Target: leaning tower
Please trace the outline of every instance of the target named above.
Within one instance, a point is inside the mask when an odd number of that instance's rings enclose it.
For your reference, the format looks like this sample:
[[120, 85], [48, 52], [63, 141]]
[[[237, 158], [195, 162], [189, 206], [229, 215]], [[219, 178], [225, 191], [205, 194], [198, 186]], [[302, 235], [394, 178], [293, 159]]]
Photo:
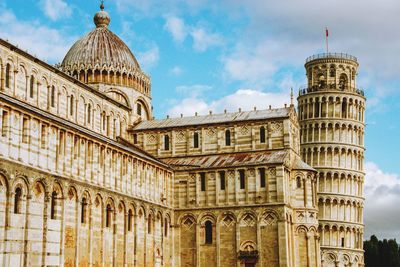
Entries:
[[308, 84], [305, 88], [300, 89], [298, 100], [298, 110], [301, 133], [301, 152], [304, 161], [315, 168], [318, 172], [318, 178], [319, 228], [322, 266], [363, 266], [363, 234], [364, 230], [363, 219], [363, 208], [364, 200], [363, 196], [364, 174], [363, 170], [364, 152], [364, 124], [365, 99], [363, 91], [357, 88], [356, 81], [358, 63], [356, 58], [347, 54], [330, 53], [311, 56], [306, 61], [305, 65]]

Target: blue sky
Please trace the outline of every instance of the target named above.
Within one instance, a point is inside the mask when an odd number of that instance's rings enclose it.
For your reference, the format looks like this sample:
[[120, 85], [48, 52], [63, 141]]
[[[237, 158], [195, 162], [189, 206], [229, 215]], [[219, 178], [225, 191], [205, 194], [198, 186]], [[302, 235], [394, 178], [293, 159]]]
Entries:
[[[290, 87], [296, 90], [305, 83], [304, 61], [307, 56], [325, 51], [325, 26], [330, 28], [330, 51], [335, 52], [346, 52], [358, 57], [360, 65], [357, 86], [365, 89], [367, 98], [366, 157], [366, 234], [378, 232], [382, 237], [400, 236], [397, 224], [400, 220], [400, 211], [396, 204], [400, 201], [400, 102], [400, 62], [399, 58], [400, 38], [395, 26], [400, 25], [400, 2], [396, 0], [375, 1], [371, 0], [355, 1], [336, 0], [316, 1], [222, 0], [218, 1], [198, 0], [108, 0], [104, 4], [111, 17], [110, 29], [126, 42], [140, 62], [142, 67], [152, 78], [154, 115], [159, 119], [166, 116], [193, 115], [196, 111], [200, 113], [242, 109], [277, 107], [290, 102]], [[74, 42], [94, 27], [93, 16], [99, 9], [99, 1], [55, 0], [0, 0], [0, 37], [8, 40], [31, 53], [52, 64], [62, 61], [63, 57]]]

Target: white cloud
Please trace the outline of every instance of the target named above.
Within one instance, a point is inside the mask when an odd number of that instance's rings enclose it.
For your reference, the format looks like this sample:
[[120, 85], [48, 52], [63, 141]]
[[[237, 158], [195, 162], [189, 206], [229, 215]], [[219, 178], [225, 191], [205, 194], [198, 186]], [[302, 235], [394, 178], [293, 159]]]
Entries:
[[193, 49], [199, 52], [205, 52], [209, 47], [219, 46], [223, 44], [223, 38], [220, 34], [211, 32], [203, 26], [194, 26], [185, 24], [184, 20], [178, 17], [174, 16], [167, 16], [166, 21], [164, 25], [164, 29], [169, 32], [172, 36], [173, 40], [177, 43], [182, 43], [186, 40], [187, 36], [191, 36], [193, 43]]
[[400, 239], [400, 230], [399, 226], [400, 218], [399, 206], [400, 200], [400, 175], [398, 174], [384, 172], [374, 162], [367, 162], [365, 165], [366, 176], [365, 181], [365, 199], [366, 197], [364, 214], [365, 232], [365, 238], [368, 239], [373, 234], [377, 235], [380, 238], [393, 238]]
[[159, 57], [159, 49], [157, 45], [153, 45], [151, 48], [146, 51], [139, 53], [138, 54], [138, 60], [140, 63], [142, 68], [147, 69], [147, 70], [153, 67], [158, 63]]
[[[225, 109], [231, 112], [235, 112], [240, 108], [244, 111], [253, 110], [254, 106], [258, 109], [268, 109], [270, 104], [274, 108], [279, 108], [284, 106], [284, 104], [290, 104], [290, 92], [269, 93], [250, 89], [240, 89], [233, 93], [208, 103], [201, 95], [201, 93], [195, 93], [173, 104], [173, 107], [168, 110], [168, 114], [172, 116], [178, 116], [183, 113], [186, 116], [192, 116], [196, 111], [199, 114], [206, 114], [210, 111], [217, 113], [222, 113]], [[207, 90], [213, 89], [208, 87]]]
[[166, 19], [165, 26], [164, 24], [164, 29], [168, 31], [172, 36], [175, 42], [179, 42], [180, 43], [184, 41], [186, 37], [187, 33], [187, 29], [185, 24], [183, 20], [182, 19], [175, 16], [167, 16]]
[[39, 3], [44, 12], [47, 17], [54, 21], [58, 20], [59, 19], [68, 17], [72, 14], [72, 10], [70, 6], [65, 2], [62, 0], [43, 0]]
[[12, 43], [17, 45], [22, 49], [28, 49], [28, 53], [38, 56], [40, 59], [47, 60], [53, 63], [60, 62], [71, 46], [76, 37], [64, 34], [60, 31], [42, 25], [36, 22], [18, 20], [15, 15], [10, 11], [3, 8], [0, 12], [0, 35], [2, 39], [7, 39]]
[[175, 66], [171, 68], [169, 72], [171, 75], [175, 76], [179, 76], [183, 73], [183, 69], [182, 68], [178, 66]]
[[193, 48], [197, 51], [202, 52], [206, 51], [209, 47], [218, 46], [222, 44], [223, 40], [222, 36], [216, 33], [212, 33], [207, 31], [206, 29], [200, 27], [198, 28], [192, 28], [190, 35], [192, 36], [193, 40]]
[[180, 95], [189, 96], [187, 97], [193, 98], [201, 96], [206, 92], [211, 90], [212, 88], [211, 86], [200, 84], [194, 84], [196, 85], [191, 85], [189, 86], [185, 85], [177, 86], [176, 88], [176, 92]]

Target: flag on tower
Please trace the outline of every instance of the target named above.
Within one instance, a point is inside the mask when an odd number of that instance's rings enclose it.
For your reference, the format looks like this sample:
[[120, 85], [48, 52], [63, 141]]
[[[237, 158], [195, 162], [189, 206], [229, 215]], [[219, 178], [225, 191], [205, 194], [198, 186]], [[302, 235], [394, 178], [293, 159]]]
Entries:
[[326, 29], [326, 53], [329, 53], [329, 49], [328, 40], [329, 32], [327, 26]]

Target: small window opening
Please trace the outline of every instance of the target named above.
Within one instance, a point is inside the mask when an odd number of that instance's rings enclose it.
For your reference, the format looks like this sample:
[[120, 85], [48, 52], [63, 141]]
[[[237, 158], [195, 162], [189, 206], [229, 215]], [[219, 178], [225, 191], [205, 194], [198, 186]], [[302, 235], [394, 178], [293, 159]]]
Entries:
[[230, 146], [231, 144], [231, 134], [230, 130], [226, 130], [225, 133], [225, 144], [226, 146]]
[[164, 150], [167, 151], [170, 149], [170, 144], [169, 137], [168, 135], [164, 135]]
[[128, 231], [131, 231], [132, 229], [132, 218], [133, 216], [132, 211], [130, 208], [128, 212], [127, 225]]
[[297, 188], [301, 188], [302, 186], [302, 181], [300, 177], [297, 177], [296, 180], [296, 184]]
[[194, 134], [193, 141], [194, 143], [193, 144], [194, 148], [198, 148], [199, 146], [199, 135], [196, 131]]
[[221, 190], [225, 190], [226, 186], [225, 172], [224, 171], [220, 171], [222, 172], [219, 172], [220, 178], [220, 188]]
[[106, 209], [106, 226], [107, 228], [111, 227], [112, 211], [110, 204], [107, 204]]
[[56, 205], [57, 197], [57, 193], [55, 191], [52, 193], [51, 200], [51, 209], [50, 216], [52, 220], [53, 218], [53, 221], [56, 217]]
[[211, 221], [206, 221], [205, 224], [205, 244], [212, 244], [213, 239], [212, 234], [213, 234], [212, 231], [213, 233], [212, 225]]
[[265, 143], [266, 141], [265, 127], [263, 125], [260, 129], [260, 143]]
[[19, 188], [16, 188], [14, 198], [14, 214], [20, 214], [21, 210], [21, 204], [22, 192], [21, 188], [17, 187]]
[[205, 191], [206, 189], [206, 177], [205, 173], [200, 173], [201, 185], [201, 191]]
[[240, 189], [245, 189], [245, 171], [243, 170], [239, 170], [240, 187]]
[[82, 198], [81, 209], [81, 223], [84, 224], [86, 223], [87, 212], [87, 208], [88, 202], [87, 204], [87, 200], [84, 196], [84, 198]]
[[265, 188], [266, 186], [265, 168], [261, 168], [259, 169], [260, 181], [260, 186], [261, 188]]

